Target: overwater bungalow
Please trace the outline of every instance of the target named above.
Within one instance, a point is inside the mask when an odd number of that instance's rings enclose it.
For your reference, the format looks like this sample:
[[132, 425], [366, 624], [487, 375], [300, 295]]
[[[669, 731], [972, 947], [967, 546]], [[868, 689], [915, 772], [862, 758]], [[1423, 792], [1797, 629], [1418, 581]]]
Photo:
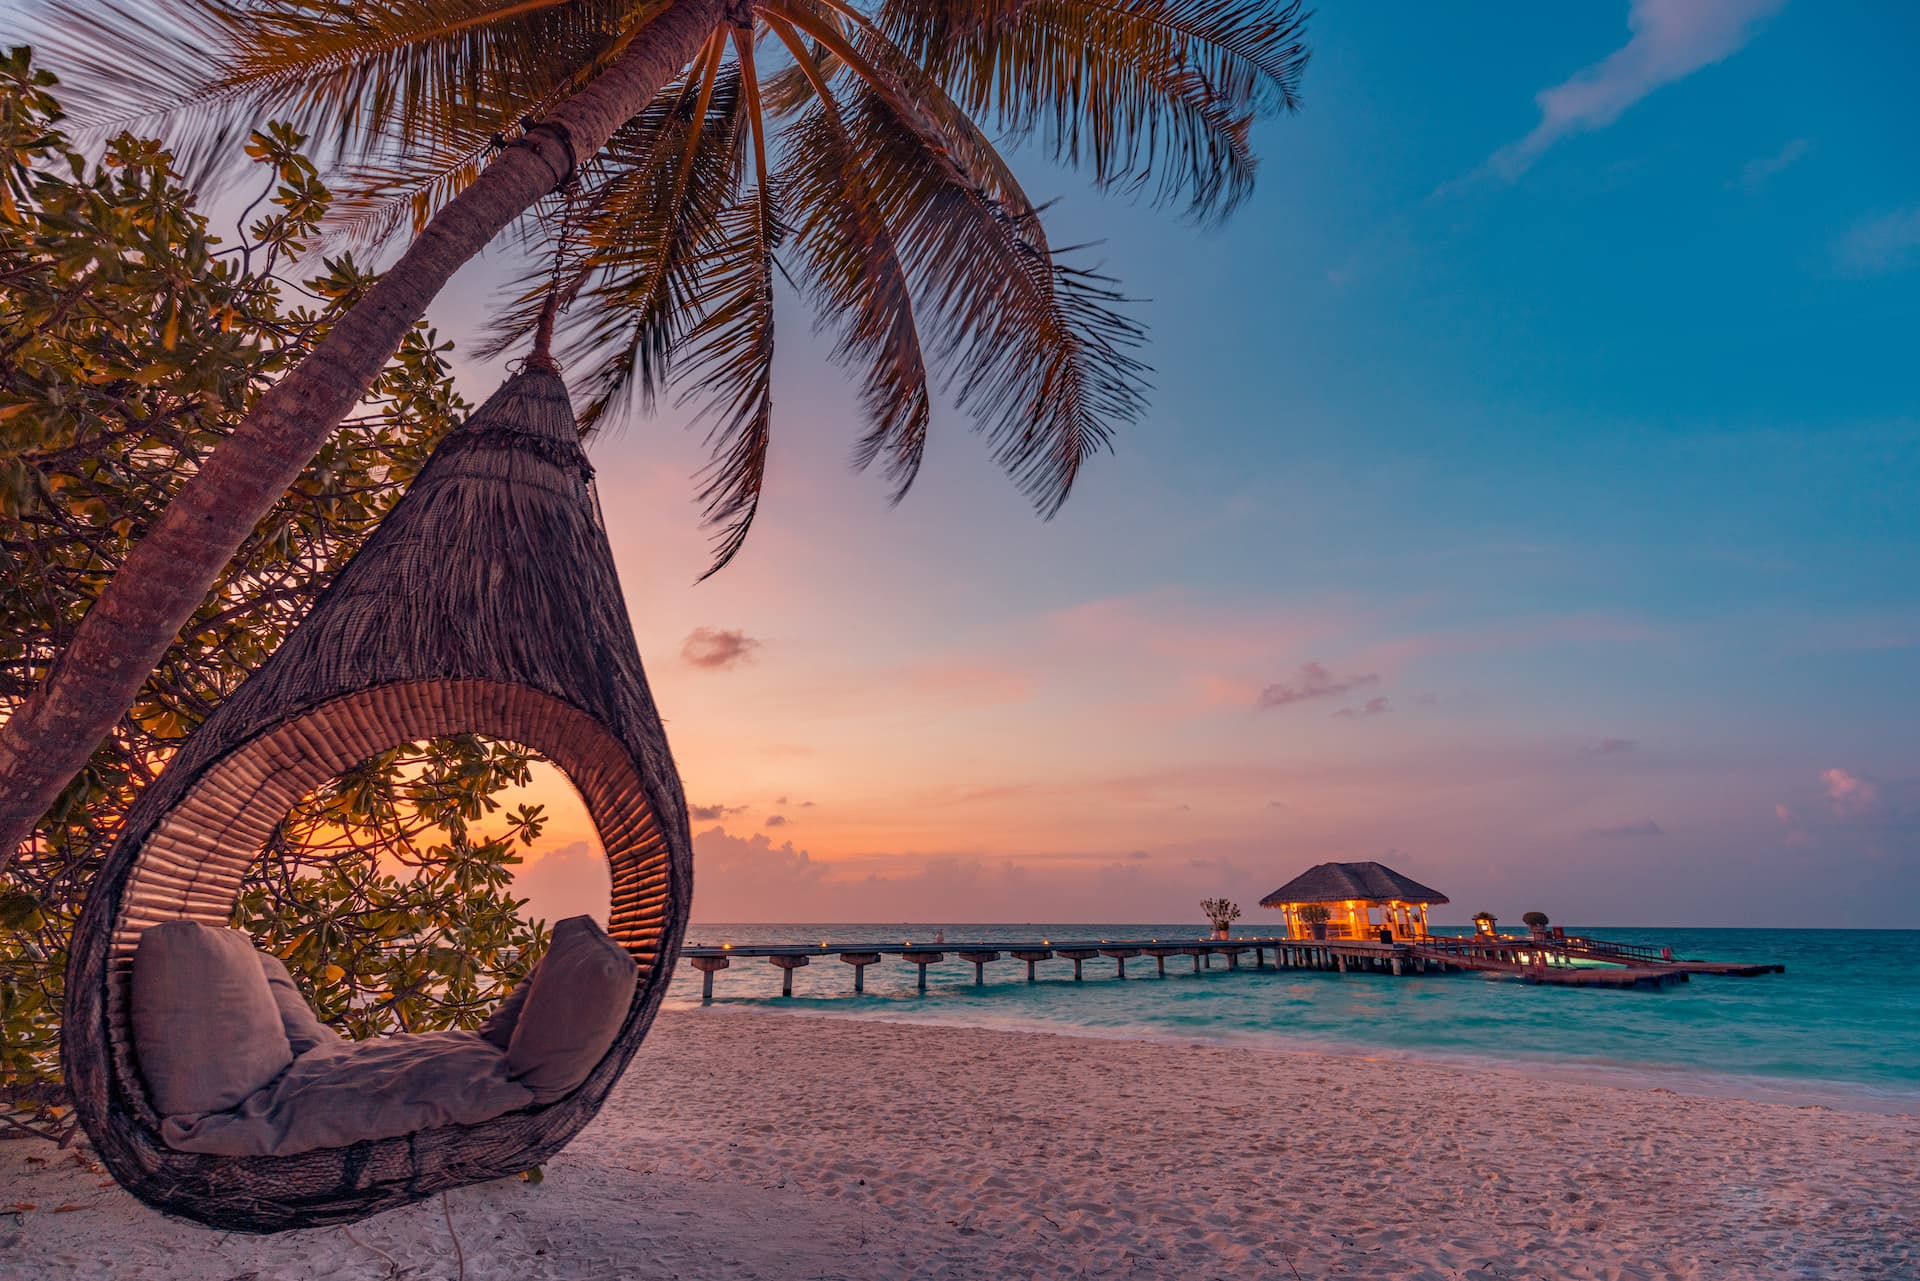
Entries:
[[1374, 939], [1387, 929], [1395, 939], [1423, 939], [1428, 937], [1427, 907], [1450, 902], [1446, 896], [1380, 863], [1370, 862], [1327, 862], [1311, 868], [1263, 898], [1260, 905], [1284, 912], [1288, 938], [1313, 938], [1313, 926], [1301, 917], [1301, 910], [1311, 905], [1324, 906], [1330, 914], [1323, 936], [1330, 939]]

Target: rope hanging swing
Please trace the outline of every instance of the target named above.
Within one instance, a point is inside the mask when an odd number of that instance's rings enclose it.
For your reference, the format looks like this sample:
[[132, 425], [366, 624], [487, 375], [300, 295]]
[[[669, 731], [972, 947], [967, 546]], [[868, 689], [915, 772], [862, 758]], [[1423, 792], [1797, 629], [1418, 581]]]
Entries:
[[[683, 794], [643, 672], [566, 390], [543, 346], [463, 425], [444, 438], [406, 494], [273, 655], [205, 720], [137, 803], [89, 894], [71, 946], [62, 1056], [79, 1117], [102, 1161], [123, 1186], [153, 1207], [224, 1229], [264, 1232], [352, 1221], [460, 1185], [508, 1176], [548, 1160], [592, 1118], [643, 1038], [666, 989], [691, 900], [691, 847]], [[133, 955], [143, 929], [180, 918], [224, 928], [246, 874], [275, 826], [302, 796], [354, 765], [400, 743], [473, 732], [535, 748], [560, 768], [582, 795], [612, 866], [611, 936], [638, 964], [633, 1000], [606, 1056], [569, 1095], [489, 1120], [283, 1156], [219, 1157], [170, 1149], [139, 1068], [128, 1008]]]

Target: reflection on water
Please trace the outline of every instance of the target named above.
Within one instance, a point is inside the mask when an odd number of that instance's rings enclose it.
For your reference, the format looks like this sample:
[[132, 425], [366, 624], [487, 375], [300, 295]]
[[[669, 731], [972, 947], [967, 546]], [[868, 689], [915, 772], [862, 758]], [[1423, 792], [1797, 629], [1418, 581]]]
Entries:
[[[952, 956], [928, 970], [929, 993], [915, 991], [916, 967], [891, 956], [866, 969], [866, 995], [853, 995], [853, 968], [825, 955], [794, 973], [794, 998], [780, 999], [780, 971], [758, 958], [741, 958], [715, 977], [716, 1006], [1128, 1037], [1181, 1037], [1305, 1049], [1399, 1053], [1608, 1071], [1690, 1070], [1696, 1088], [1702, 1071], [1804, 1093], [1836, 1088], [1905, 1109], [1920, 1106], [1920, 942], [1920, 931], [1715, 930], [1634, 929], [1580, 926], [1580, 934], [1673, 948], [1676, 956], [1785, 963], [1787, 974], [1743, 979], [1701, 977], [1666, 990], [1624, 992], [1533, 986], [1469, 975], [1406, 977], [1251, 970], [1251, 953], [1231, 972], [1221, 959], [1197, 976], [1188, 957], [1169, 958], [1163, 981], [1150, 957], [1129, 960], [1127, 982], [1117, 981], [1110, 958], [1087, 962], [1079, 984], [1066, 961], [1041, 962], [1036, 985], [1025, 983], [1025, 964], [1006, 959], [987, 966], [985, 986], [973, 986], [974, 967]], [[811, 925], [695, 925], [688, 942], [928, 943], [944, 927], [947, 947], [1015, 942], [1200, 938], [1197, 925]], [[683, 963], [668, 998], [671, 1005], [700, 1005], [700, 975]]]

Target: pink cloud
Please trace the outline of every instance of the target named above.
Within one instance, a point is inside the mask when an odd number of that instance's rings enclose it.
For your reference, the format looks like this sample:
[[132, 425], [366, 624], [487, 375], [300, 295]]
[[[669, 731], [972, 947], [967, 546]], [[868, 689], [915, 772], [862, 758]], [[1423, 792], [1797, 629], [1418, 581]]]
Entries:
[[682, 657], [689, 665], [708, 670], [727, 670], [749, 660], [762, 643], [737, 629], [719, 629], [707, 627], [697, 627], [685, 638], [681, 650]]
[[527, 900], [526, 914], [550, 922], [586, 913], [604, 924], [608, 919], [611, 891], [611, 876], [607, 861], [594, 845], [586, 841], [576, 841], [535, 855], [514, 874], [513, 891]]
[[1391, 711], [1388, 700], [1383, 697], [1370, 698], [1362, 707], [1345, 707], [1334, 713], [1335, 717], [1347, 719], [1369, 718], [1387, 714]]
[[1836, 813], [1843, 817], [1857, 816], [1871, 811], [1877, 804], [1879, 793], [1877, 784], [1868, 778], [1838, 767], [1821, 771], [1820, 778], [1825, 785], [1824, 794]]

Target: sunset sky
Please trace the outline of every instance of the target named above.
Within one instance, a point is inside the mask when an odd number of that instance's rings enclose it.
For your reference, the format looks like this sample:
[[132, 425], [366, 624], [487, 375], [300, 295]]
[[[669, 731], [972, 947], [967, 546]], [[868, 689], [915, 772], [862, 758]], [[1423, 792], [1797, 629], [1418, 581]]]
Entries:
[[[942, 409], [920, 485], [895, 509], [880, 477], [852, 474], [853, 393], [799, 304], [783, 312], [775, 442], [763, 515], [740, 560], [709, 582], [691, 477], [703, 455], [679, 414], [634, 419], [592, 447], [611, 534], [651, 679], [697, 816], [696, 920], [1132, 921], [1193, 919], [1199, 897], [1222, 892], [1246, 906], [1311, 863], [1378, 858], [1452, 896], [1438, 920], [1542, 908], [1566, 923], [1912, 926], [1920, 887], [1920, 359], [1920, 93], [1911, 74], [1920, 8], [1737, 0], [1578, 4], [1324, 5], [1313, 21], [1304, 113], [1257, 129], [1258, 194], [1222, 229], [1095, 193], [1036, 154], [1017, 157], [1057, 244], [1100, 241], [1090, 258], [1121, 278], [1152, 330], [1153, 404], [1050, 524], [1036, 519], [958, 414]], [[556, 824], [524, 882], [555, 913], [598, 890], [583, 811], [553, 788]], [[464, 344], [512, 252], [466, 272], [431, 317]], [[498, 371], [463, 357], [461, 385], [478, 402]]]

